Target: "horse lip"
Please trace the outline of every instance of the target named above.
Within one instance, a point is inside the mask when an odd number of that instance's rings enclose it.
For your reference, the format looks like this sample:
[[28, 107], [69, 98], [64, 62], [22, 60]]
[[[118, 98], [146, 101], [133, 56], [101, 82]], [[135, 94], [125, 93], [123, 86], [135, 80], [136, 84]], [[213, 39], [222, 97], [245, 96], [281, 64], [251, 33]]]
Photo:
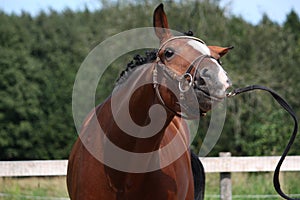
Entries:
[[194, 84], [194, 89], [196, 92], [197, 94], [197, 91], [200, 91], [206, 98], [210, 98], [211, 100], [220, 102], [224, 100], [223, 99], [227, 96], [225, 94], [221, 96], [215, 95], [210, 93], [210, 91], [207, 86], [203, 78], [199, 77], [201, 78], [199, 78], [200, 84]]
[[205, 93], [204, 94], [205, 96], [210, 99], [217, 102], [222, 102], [225, 97], [224, 95], [224, 97], [220, 97], [209, 95]]
[[203, 89], [198, 87], [199, 88], [195, 88], [195, 90], [197, 90], [201, 92], [205, 97], [210, 99], [214, 101], [220, 102], [224, 100], [223, 99], [227, 96], [226, 95], [225, 93], [224, 96], [220, 97], [215, 95], [211, 95], [209, 92], [209, 91]]

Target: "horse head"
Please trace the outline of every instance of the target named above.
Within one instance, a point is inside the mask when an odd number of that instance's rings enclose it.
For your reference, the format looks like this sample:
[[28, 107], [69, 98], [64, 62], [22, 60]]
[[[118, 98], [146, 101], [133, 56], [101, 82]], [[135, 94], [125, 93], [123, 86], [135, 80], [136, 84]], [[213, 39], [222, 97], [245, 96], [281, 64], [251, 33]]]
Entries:
[[[182, 106], [186, 108], [185, 112], [192, 114], [200, 111], [203, 114], [210, 110], [215, 103], [223, 101], [226, 96], [226, 90], [231, 86], [231, 82], [221, 65], [220, 58], [226, 54], [232, 47], [207, 46], [203, 41], [195, 37], [187, 36], [174, 36], [170, 31], [166, 15], [163, 9], [163, 5], [161, 3], [154, 12], [153, 21], [155, 32], [160, 41], [160, 46], [157, 53], [158, 59], [157, 58], [158, 65], [162, 68], [164, 72], [178, 81], [178, 85], [180, 92], [180, 97], [185, 96], [185, 105], [180, 105], [180, 110], [177, 105], [176, 112], [182, 112]], [[198, 102], [197, 108], [193, 108], [188, 104], [189, 98], [189, 93], [193, 93], [196, 97]], [[168, 95], [161, 94], [163, 99], [168, 97]]]

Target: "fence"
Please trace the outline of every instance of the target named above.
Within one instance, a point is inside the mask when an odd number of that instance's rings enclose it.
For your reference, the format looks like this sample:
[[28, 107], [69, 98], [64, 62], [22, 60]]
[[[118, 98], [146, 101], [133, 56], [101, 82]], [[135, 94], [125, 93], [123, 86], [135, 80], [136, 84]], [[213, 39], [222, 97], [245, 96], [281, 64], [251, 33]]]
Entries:
[[[229, 153], [220, 153], [220, 157], [208, 157], [200, 158], [204, 166], [206, 173], [220, 173], [221, 178], [220, 181], [220, 196], [221, 200], [227, 200], [232, 199], [231, 190], [231, 172], [270, 172], [274, 171], [276, 165], [280, 158], [281, 157], [276, 156], [268, 157], [231, 157]], [[0, 161], [0, 177], [20, 177], [45, 176], [65, 176], [67, 171], [67, 160], [57, 160], [53, 161]], [[300, 156], [287, 156], [281, 168], [281, 171], [300, 171]]]
[[[280, 158], [279, 156], [259, 157], [231, 157], [231, 155], [228, 151], [224, 153], [220, 153], [220, 157], [210, 157], [200, 158], [205, 168], [205, 172], [210, 173], [214, 172], [216, 173], [220, 173], [220, 200], [231, 200], [232, 196], [231, 173], [234, 172], [270, 172], [274, 171], [277, 164]], [[281, 167], [281, 171], [300, 171], [300, 156], [288, 156], [285, 160]], [[261, 194], [261, 198], [267, 198], [263, 197]], [[271, 198], [275, 198], [272, 195]]]

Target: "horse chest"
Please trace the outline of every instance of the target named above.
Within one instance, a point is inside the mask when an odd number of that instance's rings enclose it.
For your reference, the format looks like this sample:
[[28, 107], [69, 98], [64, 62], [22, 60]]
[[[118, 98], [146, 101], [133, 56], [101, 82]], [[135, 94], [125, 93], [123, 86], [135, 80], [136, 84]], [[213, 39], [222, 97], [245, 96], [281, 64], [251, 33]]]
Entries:
[[189, 200], [193, 199], [192, 192], [192, 187], [193, 183], [186, 179], [186, 177], [180, 176], [178, 172], [172, 167], [166, 167], [166, 168], [145, 174], [144, 178], [141, 182], [137, 181], [136, 183], [134, 177], [127, 179], [126, 183], [131, 186], [123, 192], [119, 192], [117, 195], [119, 199], [123, 199], [138, 200], [142, 199], [145, 200]]

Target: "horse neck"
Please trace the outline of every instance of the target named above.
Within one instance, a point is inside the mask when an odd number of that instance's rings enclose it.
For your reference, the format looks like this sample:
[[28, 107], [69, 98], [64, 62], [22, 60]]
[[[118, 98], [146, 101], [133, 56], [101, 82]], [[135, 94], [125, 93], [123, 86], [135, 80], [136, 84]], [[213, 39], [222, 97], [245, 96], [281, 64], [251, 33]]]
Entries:
[[[172, 120], [174, 116], [173, 114], [167, 112], [165, 116], [159, 113], [153, 112], [153, 116], [149, 118], [149, 111], [152, 106], [159, 103], [153, 85], [152, 71], [155, 64], [148, 64], [138, 68], [121, 84], [116, 87], [108, 101], [103, 105], [111, 111], [107, 116], [100, 115], [101, 112], [98, 113], [98, 119], [104, 128], [105, 135], [113, 144], [129, 152], [141, 153], [152, 152], [159, 149], [166, 128]], [[119, 192], [132, 188], [137, 188], [143, 183], [147, 173], [128, 173], [116, 170], [109, 167], [105, 167], [109, 183], [114, 190]], [[151, 130], [151, 125], [158, 123], [160, 121], [164, 121], [162, 127], [158, 127], [159, 131], [151, 137], [145, 137], [149, 130]], [[153, 158], [150, 156], [145, 159], [143, 165], [144, 167], [150, 166], [150, 163], [158, 162], [157, 158]], [[125, 163], [120, 163], [123, 165], [130, 165], [137, 162], [133, 158], [126, 158]], [[147, 132], [145, 130], [145, 126], [150, 127]], [[135, 136], [130, 135], [134, 131]], [[139, 85], [143, 85], [140, 87], [136, 87]]]
[[[139, 67], [133, 71], [126, 81], [116, 87], [113, 92], [110, 100], [111, 102], [111, 109], [115, 125], [114, 131], [108, 132], [107, 136], [113, 143], [122, 148], [129, 151], [138, 153], [151, 152], [157, 150], [163, 137], [165, 129], [174, 117], [173, 113], [166, 112], [164, 111], [166, 115], [165, 115], [160, 112], [154, 112], [150, 119], [149, 112], [150, 108], [154, 105], [159, 103], [153, 85], [153, 77], [152, 75], [154, 64], [148, 64]], [[152, 126], [154, 129], [159, 128], [158, 132], [152, 136], [148, 137], [147, 133], [152, 135]], [[158, 122], [165, 122], [162, 124], [157, 126]], [[148, 130], [144, 128], [148, 126]]]

